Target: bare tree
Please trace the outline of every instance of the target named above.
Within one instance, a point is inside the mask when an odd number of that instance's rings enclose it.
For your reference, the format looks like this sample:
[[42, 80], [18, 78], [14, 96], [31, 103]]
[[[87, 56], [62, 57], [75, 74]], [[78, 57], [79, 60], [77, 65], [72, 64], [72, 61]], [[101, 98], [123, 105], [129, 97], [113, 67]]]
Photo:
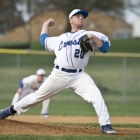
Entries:
[[139, 16], [140, 16], [140, 0], [132, 0], [134, 1], [130, 0], [124, 0], [125, 8], [125, 9], [129, 10]]
[[[108, 2], [104, 0], [34, 0], [34, 5], [35, 3], [34, 10], [35, 15], [39, 13], [47, 10], [51, 10], [55, 9], [63, 10], [66, 15], [67, 16], [68, 16], [70, 12], [74, 9], [83, 9], [88, 11], [89, 12], [102, 12], [106, 14], [111, 15], [123, 16], [123, 12], [124, 4], [122, 0], [109, 0], [109, 2]], [[70, 26], [71, 25], [67, 24], [66, 31], [70, 31]], [[27, 4], [33, 4], [33, 0], [30, 0], [30, 3]]]
[[[1, 0], [0, 9], [0, 31], [3, 29], [9, 30], [10, 29], [17, 26], [22, 24], [33, 17], [45, 11], [54, 10], [63, 10], [67, 17], [73, 9], [83, 9], [88, 11], [89, 12], [99, 12], [112, 16], [116, 16], [123, 17], [124, 15], [124, 9], [129, 9], [139, 15], [140, 15], [140, 10], [138, 10], [140, 6], [140, 0], [132, 0], [134, 1], [128, 0], [82, 0]], [[23, 10], [19, 10], [17, 7], [18, 4], [22, 6], [26, 6], [26, 16], [29, 19], [23, 19], [23, 14], [25, 11]], [[67, 24], [66, 31], [70, 31], [70, 26], [71, 25]], [[11, 21], [12, 19], [12, 23]]]
[[0, 31], [2, 34], [5, 33], [11, 29], [22, 24], [23, 22], [23, 21], [20, 14], [21, 14], [20, 12], [16, 10], [15, 1], [13, 0], [1, 0], [0, 9]]

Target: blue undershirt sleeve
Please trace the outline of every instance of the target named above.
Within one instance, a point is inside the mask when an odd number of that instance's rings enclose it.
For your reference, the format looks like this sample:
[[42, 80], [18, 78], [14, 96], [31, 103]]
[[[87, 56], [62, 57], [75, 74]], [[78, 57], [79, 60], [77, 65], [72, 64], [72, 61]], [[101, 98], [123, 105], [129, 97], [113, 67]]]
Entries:
[[21, 79], [19, 87], [23, 88], [23, 83]]
[[99, 48], [99, 52], [100, 51], [104, 53], [108, 52], [109, 48], [109, 43], [107, 42], [102, 41], [103, 43], [103, 45]]
[[45, 33], [40, 36], [40, 41], [41, 45], [45, 47], [45, 38], [48, 37], [49, 37], [49, 35]]

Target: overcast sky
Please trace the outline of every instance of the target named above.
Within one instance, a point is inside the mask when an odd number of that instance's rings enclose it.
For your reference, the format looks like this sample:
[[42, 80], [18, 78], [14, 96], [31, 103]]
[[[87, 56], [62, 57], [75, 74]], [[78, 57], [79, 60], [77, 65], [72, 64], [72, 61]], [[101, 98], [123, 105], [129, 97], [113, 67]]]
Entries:
[[[126, 8], [128, 3], [129, 3], [129, 4], [137, 6], [138, 7], [134, 7], [136, 8], [132, 10], [136, 12], [137, 13], [135, 13], [130, 10], [129, 11], [130, 7], [125, 10], [124, 11], [124, 17], [125, 21], [131, 24], [133, 24], [133, 23], [136, 19], [140, 18], [140, 7], [139, 8], [140, 2], [139, 3], [140, 0], [124, 0], [124, 1], [126, 5]], [[139, 16], [137, 15], [138, 13], [139, 15]]]
[[136, 19], [140, 18], [140, 17], [133, 13], [129, 10], [125, 10], [125, 18], [124, 18], [127, 23], [132, 24]]

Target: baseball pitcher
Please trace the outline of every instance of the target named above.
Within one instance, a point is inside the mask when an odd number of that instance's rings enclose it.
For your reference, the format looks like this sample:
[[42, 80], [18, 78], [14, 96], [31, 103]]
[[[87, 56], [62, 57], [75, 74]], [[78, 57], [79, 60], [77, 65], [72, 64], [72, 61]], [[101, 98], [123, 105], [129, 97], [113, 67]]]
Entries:
[[55, 53], [56, 57], [54, 61], [54, 67], [50, 75], [35, 93], [30, 94], [22, 99], [17, 103], [5, 109], [1, 110], [0, 114], [0, 118], [3, 119], [7, 117], [16, 113], [20, 114], [25, 112], [38, 103], [53, 96], [59, 92], [65, 89], [69, 88], [71, 89], [85, 100], [93, 105], [97, 114], [102, 131], [102, 133], [112, 134], [117, 132], [112, 128], [109, 113], [107, 109], [106, 105], [100, 91], [96, 85], [93, 79], [85, 72], [84, 73], [84, 68], [87, 66], [90, 55], [93, 53], [95, 48], [99, 50], [100, 52], [104, 53], [108, 52], [110, 46], [110, 42], [107, 36], [99, 32], [83, 30], [85, 19], [88, 15], [88, 12], [80, 9], [74, 9], [69, 15], [69, 22], [71, 26], [71, 32], [67, 32], [59, 36], [51, 37], [49, 35], [49, 28], [55, 24], [54, 19], [50, 18], [44, 22], [42, 28], [40, 38], [41, 43], [47, 51], [52, 51]]

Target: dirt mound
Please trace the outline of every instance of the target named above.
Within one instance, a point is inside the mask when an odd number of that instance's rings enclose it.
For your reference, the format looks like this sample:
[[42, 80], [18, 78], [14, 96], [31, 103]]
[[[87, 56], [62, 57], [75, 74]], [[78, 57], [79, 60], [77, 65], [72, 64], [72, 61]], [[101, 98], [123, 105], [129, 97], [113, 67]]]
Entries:
[[3, 127], [4, 128], [0, 127], [0, 134], [6, 134], [15, 135], [22, 134], [20, 135], [26, 134], [43, 135], [50, 135], [54, 136], [67, 135], [89, 135], [98, 134], [100, 133], [100, 129], [98, 128], [92, 128], [82, 127], [72, 126], [56, 125], [49, 125], [33, 123], [21, 122], [10, 120], [2, 120], [0, 122]]
[[[28, 116], [24, 116], [24, 121], [27, 120], [27, 122], [19, 121], [10, 119], [0, 120], [0, 126], [1, 124], [0, 131], [0, 136], [1, 134], [6, 135], [25, 135], [23, 134], [32, 135], [47, 135], [54, 136], [71, 135], [100, 135], [101, 133], [101, 128], [97, 125], [96, 127], [88, 126], [80, 126], [72, 125], [74, 126], [62, 124], [54, 124], [38, 123], [32, 123], [28, 121], [31, 120], [27, 118], [29, 118]], [[116, 136], [117, 135], [140, 135], [140, 128], [122, 128], [114, 127], [114, 128], [117, 132]], [[34, 117], [32, 117], [32, 120], [36, 121]], [[42, 120], [46, 120], [48, 119], [44, 119]], [[19, 118], [21, 117], [19, 116], [18, 116]], [[37, 117], [40, 118], [40, 116]], [[65, 118], [63, 117], [62, 117], [63, 119]]]
[[[30, 123], [26, 122], [22, 122], [11, 120], [0, 120], [0, 124], [4, 127], [0, 127], [0, 134], [7, 135], [22, 135], [26, 134], [31, 135], [49, 135], [53, 136], [70, 135], [97, 135], [101, 134], [101, 130], [100, 127], [93, 127], [75, 126], [58, 125], [48, 124]], [[134, 129], [128, 128], [115, 128], [116, 132], [117, 130], [117, 135], [140, 135], [140, 129], [132, 128]]]

